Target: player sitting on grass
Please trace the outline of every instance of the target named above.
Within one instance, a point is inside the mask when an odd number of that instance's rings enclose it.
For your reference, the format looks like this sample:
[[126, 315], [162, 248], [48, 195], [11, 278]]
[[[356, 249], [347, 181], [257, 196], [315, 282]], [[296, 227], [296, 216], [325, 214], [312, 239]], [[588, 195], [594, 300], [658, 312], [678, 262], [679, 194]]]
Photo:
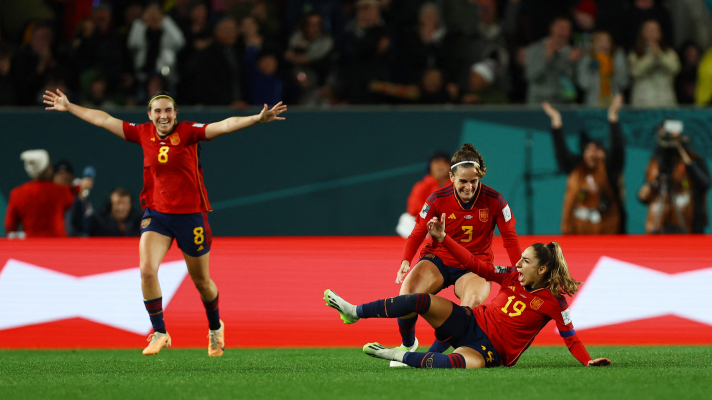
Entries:
[[574, 295], [578, 290], [579, 283], [571, 277], [560, 246], [554, 242], [548, 244], [536, 243], [525, 249], [515, 268], [494, 266], [475, 257], [469, 251], [445, 234], [445, 213], [439, 221], [435, 216], [427, 224], [428, 230], [434, 239], [443, 244], [459, 263], [487, 280], [499, 283], [502, 288], [490, 304], [472, 308], [459, 306], [439, 296], [423, 293], [397, 296], [356, 306], [349, 303], [330, 290], [326, 290], [324, 296], [328, 306], [337, 310], [346, 324], [354, 323], [363, 318], [395, 318], [415, 312], [422, 316], [434, 328], [437, 340], [449, 342], [455, 350], [449, 355], [432, 352], [409, 352], [399, 349], [387, 348], [377, 343], [368, 343], [363, 348], [364, 352], [373, 357], [398, 361], [417, 368], [477, 368], [515, 365], [521, 355], [529, 346], [537, 334], [550, 320], [554, 319], [560, 334], [573, 356], [585, 366], [610, 366], [610, 360], [603, 358], [592, 359], [574, 331], [566, 301], [563, 295]]

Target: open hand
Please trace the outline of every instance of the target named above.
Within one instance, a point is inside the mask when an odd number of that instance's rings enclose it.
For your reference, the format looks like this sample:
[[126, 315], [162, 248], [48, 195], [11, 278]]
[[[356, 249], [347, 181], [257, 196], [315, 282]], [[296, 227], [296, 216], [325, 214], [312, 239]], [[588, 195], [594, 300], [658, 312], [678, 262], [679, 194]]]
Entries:
[[441, 242], [445, 239], [445, 224], [446, 214], [443, 213], [439, 221], [437, 217], [433, 217], [430, 221], [427, 222], [427, 228], [432, 237]]
[[609, 359], [605, 358], [596, 358], [598, 359], [590, 360], [587, 365], [588, 366], [607, 366], [611, 365], [611, 361]]
[[274, 120], [284, 120], [284, 117], [278, 117], [278, 115], [287, 110], [287, 105], [282, 105], [281, 101], [275, 105], [272, 109], [268, 110], [267, 104], [264, 104], [263, 110], [259, 113], [259, 121], [265, 123], [270, 122]]
[[57, 89], [56, 93], [48, 90], [46, 92], [43, 96], [44, 100], [43, 102], [49, 106], [44, 109], [49, 110], [55, 110], [59, 111], [64, 112], [68, 111], [68, 107], [70, 103], [67, 97], [61, 90]]

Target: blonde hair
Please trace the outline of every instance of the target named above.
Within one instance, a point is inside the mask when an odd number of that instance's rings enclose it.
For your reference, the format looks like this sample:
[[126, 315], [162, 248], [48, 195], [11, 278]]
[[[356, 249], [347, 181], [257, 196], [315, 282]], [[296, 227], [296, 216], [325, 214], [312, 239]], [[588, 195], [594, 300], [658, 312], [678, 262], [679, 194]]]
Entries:
[[576, 280], [570, 276], [567, 264], [560, 245], [556, 242], [552, 242], [548, 244], [538, 243], [531, 246], [533, 248], [540, 266], [546, 266], [547, 270], [545, 277], [549, 282], [551, 292], [554, 296], [559, 297], [566, 295], [572, 296], [579, 290], [577, 286], [583, 283]]

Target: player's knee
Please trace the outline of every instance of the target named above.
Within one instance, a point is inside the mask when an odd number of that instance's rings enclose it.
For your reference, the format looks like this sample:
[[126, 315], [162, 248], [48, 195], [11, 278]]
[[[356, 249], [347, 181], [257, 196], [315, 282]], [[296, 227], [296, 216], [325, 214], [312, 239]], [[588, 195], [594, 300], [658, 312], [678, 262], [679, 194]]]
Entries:
[[158, 277], [157, 270], [152, 268], [142, 266], [140, 269], [141, 278], [144, 283], [151, 283], [158, 280]]
[[196, 288], [200, 291], [206, 290], [210, 288], [211, 281], [210, 278], [194, 278], [193, 281]]

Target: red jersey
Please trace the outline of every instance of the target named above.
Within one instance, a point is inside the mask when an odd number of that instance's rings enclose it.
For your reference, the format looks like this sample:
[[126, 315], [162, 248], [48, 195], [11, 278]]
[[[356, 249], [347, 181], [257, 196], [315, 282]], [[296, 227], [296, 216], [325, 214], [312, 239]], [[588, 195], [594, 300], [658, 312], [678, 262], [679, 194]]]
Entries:
[[[492, 246], [495, 226], [497, 226], [504, 240], [504, 244], [512, 264], [516, 264], [522, 254], [515, 229], [516, 221], [508, 205], [501, 195], [493, 189], [480, 182], [476, 191], [473, 202], [465, 203], [460, 200], [453, 185], [448, 186], [432, 193], [423, 206], [416, 219], [416, 225], [406, 242], [402, 260], [411, 261], [418, 248], [426, 237], [428, 233], [426, 224], [433, 217], [440, 219], [442, 214], [446, 213], [446, 234], [455, 240], [476, 256], [489, 262], [495, 261]], [[458, 268], [464, 268], [448, 251], [444, 246], [434, 240], [422, 248], [420, 256], [427, 254], [433, 254], [442, 259], [445, 265]]]
[[407, 201], [407, 212], [414, 217], [419, 213], [423, 204], [433, 192], [443, 187], [447, 186], [447, 184], [442, 186], [439, 184], [438, 180], [431, 175], [426, 175], [423, 179], [414, 185]]
[[529, 346], [539, 332], [551, 319], [555, 321], [560, 334], [573, 356], [585, 366], [591, 357], [577, 336], [573, 327], [567, 301], [564, 296], [556, 297], [550, 292], [549, 287], [534, 289], [528, 289], [520, 284], [518, 280], [519, 273], [515, 267], [503, 267], [495, 266], [472, 255], [464, 248], [456, 243], [453, 239], [446, 236], [442, 244], [467, 268], [486, 280], [499, 283], [501, 287], [499, 292], [488, 305], [480, 305], [473, 309], [476, 320], [497, 351], [504, 365], [509, 366], [515, 365], [521, 355]]
[[14, 189], [10, 192], [5, 221], [5, 229], [6, 233], [18, 230], [20, 223], [27, 237], [63, 237], [67, 236], [65, 228], [65, 212], [71, 207], [74, 200], [74, 195], [68, 186], [55, 184], [51, 181], [30, 181]]
[[170, 135], [164, 138], [159, 137], [152, 122], [138, 125], [124, 122], [123, 127], [126, 141], [137, 143], [141, 145], [144, 153], [144, 186], [141, 193], [141, 208], [149, 208], [163, 213], [176, 214], [181, 214], [211, 211], [206, 190], [203, 181], [199, 142], [207, 140], [205, 134], [207, 124], [187, 122], [183, 121], [177, 124]]

